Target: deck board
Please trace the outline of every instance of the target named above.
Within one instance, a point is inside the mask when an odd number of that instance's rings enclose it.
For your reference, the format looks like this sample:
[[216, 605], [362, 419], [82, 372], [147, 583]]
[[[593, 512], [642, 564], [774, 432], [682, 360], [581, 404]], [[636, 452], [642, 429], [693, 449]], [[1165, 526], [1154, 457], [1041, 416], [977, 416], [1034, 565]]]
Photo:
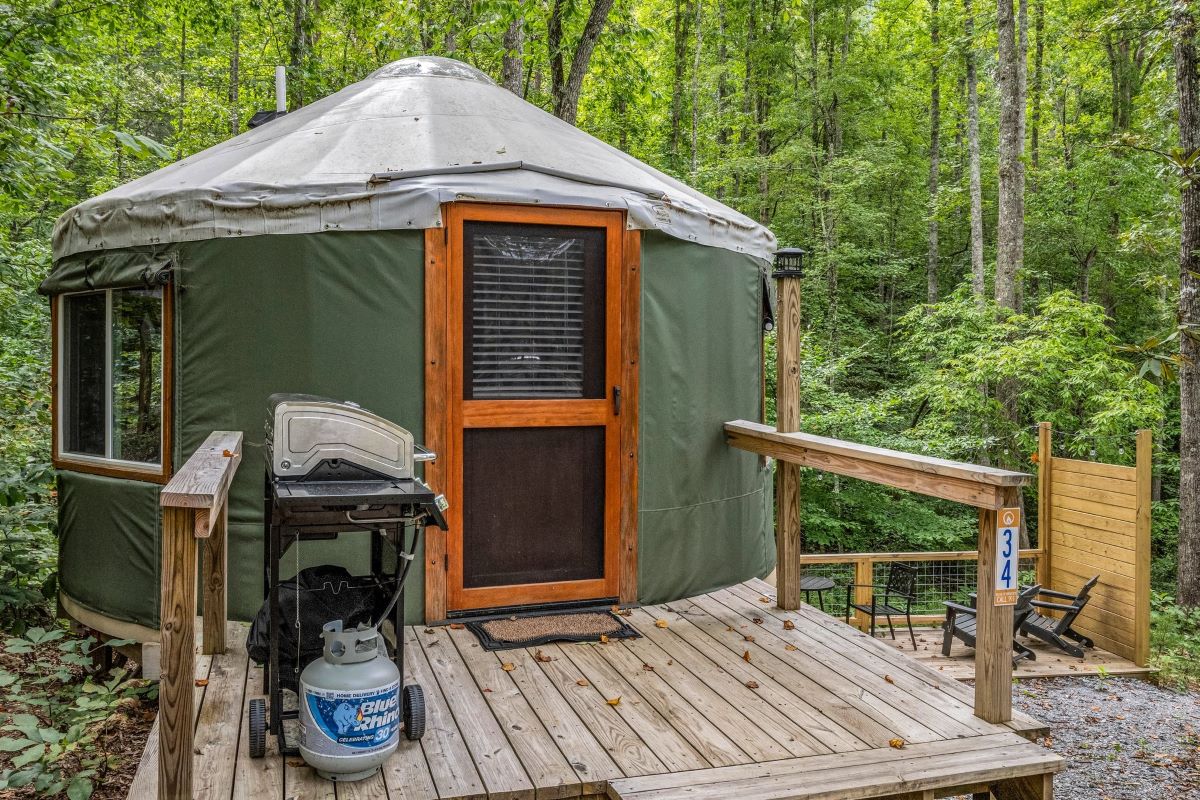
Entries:
[[[772, 587], [756, 580], [691, 599], [630, 610], [625, 617], [643, 638], [591, 644], [561, 644], [491, 653], [482, 649], [469, 631], [449, 628], [406, 628], [405, 683], [421, 683], [427, 699], [427, 731], [421, 742], [403, 740], [380, 774], [360, 783], [335, 785], [320, 779], [297, 759], [279, 760], [268, 736], [268, 758], [249, 759], [246, 744], [246, 702], [263, 694], [262, 671], [245, 657], [243, 625], [230, 629], [228, 653], [196, 662], [209, 684], [197, 688], [196, 800], [287, 796], [296, 800], [561, 800], [572, 797], [659, 800], [739, 797], [763, 800], [882, 797], [911, 791], [981, 784], [1052, 772], [1062, 763], [1047, 750], [1014, 734], [1041, 725], [1028, 717], [1008, 727], [983, 723], [972, 714], [972, 688], [810, 607], [784, 612], [774, 607]], [[138, 800], [155, 797], [157, 741], [152, 734], [129, 796]], [[903, 739], [902, 750], [888, 744]]]

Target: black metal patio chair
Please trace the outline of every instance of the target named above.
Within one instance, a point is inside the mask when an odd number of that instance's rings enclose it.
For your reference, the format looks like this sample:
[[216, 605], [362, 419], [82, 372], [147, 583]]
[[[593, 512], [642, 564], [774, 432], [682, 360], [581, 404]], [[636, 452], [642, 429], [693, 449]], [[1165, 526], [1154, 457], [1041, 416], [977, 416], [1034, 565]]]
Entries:
[[[886, 581], [883, 585], [875, 584], [860, 584], [852, 583], [847, 586], [847, 607], [845, 619], [848, 625], [853, 611], [858, 610], [870, 617], [870, 633], [874, 638], [877, 616], [885, 616], [892, 638], [896, 638], [891, 616], [905, 616], [915, 652], [916, 642], [911, 621], [911, 607], [915, 600], [917, 569], [913, 566], [894, 561], [890, 566]], [[873, 590], [869, 604], [857, 604], [853, 602], [854, 590], [860, 587], [868, 587]]]
[[[1101, 576], [1097, 575], [1084, 584], [1077, 594], [1072, 594], [1044, 589], [1040, 590], [1038, 595], [1069, 601], [1065, 603], [1057, 602], [1049, 602], [1035, 599], [1030, 603], [1034, 610], [1024, 621], [1020, 629], [1021, 634], [1041, 639], [1076, 657], [1084, 658], [1083, 647], [1093, 648], [1094, 644], [1091, 639], [1073, 629], [1072, 625], [1087, 604], [1091, 591], [1096, 585]], [[1039, 613], [1040, 609], [1062, 612], [1062, 616], [1057, 618]]]
[[[976, 648], [977, 626], [977, 608], [950, 601], [944, 601], [946, 608], [946, 619], [943, 625], [942, 655], [949, 658], [953, 639], [958, 638], [971, 648]], [[1037, 660], [1034, 652], [1015, 638], [1021, 626], [1033, 612], [1032, 601], [1040, 591], [1040, 586], [1036, 586], [1023, 587], [1018, 596], [1014, 609], [1012, 636], [1012, 645], [1014, 652], [1012, 659], [1014, 666], [1022, 659]]]

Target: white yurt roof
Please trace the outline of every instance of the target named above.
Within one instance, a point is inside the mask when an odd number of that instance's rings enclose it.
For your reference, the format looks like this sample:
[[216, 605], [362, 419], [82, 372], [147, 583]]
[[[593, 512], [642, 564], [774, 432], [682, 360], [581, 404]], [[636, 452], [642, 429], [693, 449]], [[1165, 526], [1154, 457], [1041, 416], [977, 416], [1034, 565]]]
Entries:
[[446, 58], [418, 57], [397, 61], [339, 92], [71, 208], [58, 219], [54, 234], [54, 258], [90, 251], [237, 236], [438, 227], [441, 223], [440, 204], [457, 199], [627, 209], [630, 229], [657, 229], [680, 239], [768, 258], [777, 245], [771, 232], [753, 220], [545, 112], [499, 86], [474, 67]]

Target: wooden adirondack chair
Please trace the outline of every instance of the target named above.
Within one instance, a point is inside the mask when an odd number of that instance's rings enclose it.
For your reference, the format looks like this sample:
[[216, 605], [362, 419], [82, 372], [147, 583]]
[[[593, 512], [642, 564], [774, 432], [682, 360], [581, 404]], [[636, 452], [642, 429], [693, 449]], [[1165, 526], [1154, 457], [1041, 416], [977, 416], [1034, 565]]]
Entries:
[[[1084, 657], [1083, 647], [1091, 648], [1095, 646], [1092, 640], [1072, 628], [1072, 624], [1087, 604], [1091, 590], [1095, 587], [1100, 576], [1098, 575], [1087, 581], [1076, 595], [1044, 589], [1038, 595], [1069, 601], [1065, 603], [1044, 601], [1035, 599], [1031, 603], [1034, 612], [1024, 620], [1020, 630], [1022, 635], [1036, 637], [1056, 646], [1069, 654], [1080, 658]], [[1038, 608], [1064, 612], [1061, 617], [1056, 618], [1038, 613]]]
[[[946, 619], [943, 625], [944, 633], [942, 647], [943, 656], [949, 657], [953, 639], [958, 638], [971, 648], [976, 648], [977, 622], [977, 612], [975, 608], [946, 600]], [[1036, 656], [1032, 650], [1016, 640], [1016, 634], [1021, 627], [1034, 612], [1032, 602], [1041, 590], [1039, 585], [1030, 587], [1024, 587], [1020, 592], [1014, 609], [1013, 630], [1013, 645], [1014, 654], [1012, 658], [1014, 666], [1022, 659], [1036, 660]]]

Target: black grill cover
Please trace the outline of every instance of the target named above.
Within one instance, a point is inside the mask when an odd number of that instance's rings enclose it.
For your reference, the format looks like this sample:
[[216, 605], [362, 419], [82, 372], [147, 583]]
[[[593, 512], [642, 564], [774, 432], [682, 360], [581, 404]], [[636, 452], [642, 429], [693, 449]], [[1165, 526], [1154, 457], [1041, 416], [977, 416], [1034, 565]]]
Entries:
[[[375, 585], [364, 585], [364, 578], [354, 578], [343, 566], [321, 565], [301, 570], [294, 579], [279, 583], [279, 597], [282, 614], [282, 624], [279, 631], [281, 686], [297, 692], [299, 673], [311, 662], [321, 657], [323, 652], [322, 627], [329, 622], [341, 619], [347, 629], [362, 623], [370, 624], [389, 598]], [[247, 653], [257, 664], [264, 664], [269, 658], [270, 611], [268, 597], [255, 616], [247, 638]], [[299, 604], [299, 631], [295, 628]]]

